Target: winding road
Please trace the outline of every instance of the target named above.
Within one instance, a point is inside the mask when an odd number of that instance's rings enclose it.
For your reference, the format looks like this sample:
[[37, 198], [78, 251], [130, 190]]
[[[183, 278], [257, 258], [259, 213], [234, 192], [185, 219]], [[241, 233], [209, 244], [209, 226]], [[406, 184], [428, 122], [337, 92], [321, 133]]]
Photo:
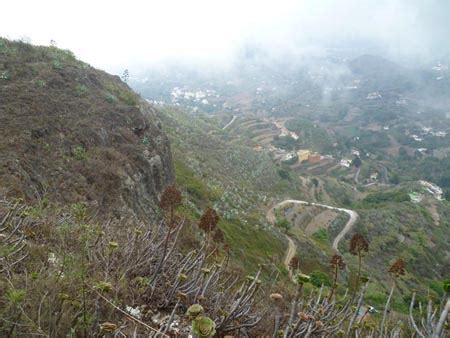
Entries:
[[236, 115], [233, 115], [232, 120], [221, 129], [224, 130], [230, 126], [235, 120], [237, 117]]
[[[349, 219], [343, 228], [333, 241], [332, 245], [333, 249], [339, 252], [338, 247], [339, 243], [350, 230], [359, 218], [359, 214], [352, 210], [330, 206], [318, 203], [296, 200], [289, 199], [281, 202], [277, 204], [273, 207], [268, 210], [266, 214], [266, 218], [271, 224], [275, 224], [276, 220], [275, 213], [275, 209], [285, 206], [287, 204], [297, 204], [322, 207], [328, 209], [343, 212], [349, 215]], [[289, 271], [289, 263], [292, 258], [295, 255], [297, 248], [294, 242], [290, 236], [286, 235], [289, 243], [284, 262], [285, 266]]]

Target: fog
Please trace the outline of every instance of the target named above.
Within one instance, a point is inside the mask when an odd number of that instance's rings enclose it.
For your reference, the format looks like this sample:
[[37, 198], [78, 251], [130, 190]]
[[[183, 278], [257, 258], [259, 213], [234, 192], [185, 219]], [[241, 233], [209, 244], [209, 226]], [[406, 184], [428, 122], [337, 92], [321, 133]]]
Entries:
[[449, 54], [448, 34], [450, 30], [450, 0], [316, 0], [294, 1], [285, 0], [257, 1], [228, 0], [224, 1], [197, 0], [123, 1], [35, 1], [3, 0], [0, 24], [0, 35], [13, 39], [22, 39], [37, 44], [48, 45], [53, 39], [59, 47], [72, 50], [79, 58], [97, 67], [117, 73], [126, 68], [135, 69], [167, 61], [181, 63], [188, 62], [222, 64], [229, 63], [249, 47], [255, 47], [269, 57], [277, 57], [286, 55], [321, 54], [326, 48], [333, 48], [380, 54], [395, 60], [414, 61], [436, 60]]

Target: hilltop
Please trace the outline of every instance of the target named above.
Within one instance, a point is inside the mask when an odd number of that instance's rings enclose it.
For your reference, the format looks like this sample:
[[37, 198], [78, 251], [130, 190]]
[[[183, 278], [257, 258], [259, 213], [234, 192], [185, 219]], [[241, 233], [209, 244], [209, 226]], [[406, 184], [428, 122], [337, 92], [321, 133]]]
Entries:
[[102, 213], [113, 213], [129, 212], [143, 217], [154, 215], [159, 193], [174, 180], [174, 175], [169, 142], [162, 130], [154, 108], [150, 106], [131, 90], [119, 77], [110, 75], [76, 59], [72, 52], [51, 47], [35, 47], [22, 43], [0, 39], [0, 140], [1, 164], [0, 169], [1, 193], [9, 197], [20, 197], [31, 203], [44, 199], [64, 205], [79, 202], [85, 202]]

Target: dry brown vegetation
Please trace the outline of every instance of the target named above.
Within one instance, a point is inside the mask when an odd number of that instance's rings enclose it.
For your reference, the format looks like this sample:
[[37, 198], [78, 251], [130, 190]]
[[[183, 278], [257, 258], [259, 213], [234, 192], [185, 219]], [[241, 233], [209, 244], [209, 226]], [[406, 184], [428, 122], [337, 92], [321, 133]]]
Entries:
[[82, 201], [98, 206], [102, 212], [121, 211], [124, 215], [129, 210], [142, 215], [154, 213], [150, 207], [156, 203], [158, 192], [174, 179], [169, 143], [161, 128], [154, 109], [146, 104], [117, 77], [95, 69], [75, 58], [70, 51], [61, 50], [54, 47], [34, 47], [28, 44], [0, 39], [0, 73], [4, 75], [0, 79], [0, 151], [1, 155], [0, 178], [2, 192], [11, 197], [21, 197], [29, 201], [35, 201], [44, 194], [51, 200], [64, 204]]
[[[232, 272], [224, 243], [214, 241], [211, 235], [219, 216], [213, 209], [206, 209], [196, 230], [196, 247], [184, 252], [179, 250], [179, 242], [183, 241], [182, 230], [186, 223], [185, 219], [172, 212], [181, 202], [175, 188], [170, 186], [161, 196], [167, 217], [152, 225], [130, 220], [126, 222], [114, 220], [104, 224], [91, 217], [86, 205], [79, 203], [68, 209], [60, 209], [52, 205], [27, 206], [20, 200], [13, 203], [3, 199], [0, 205], [0, 243], [1, 261], [0, 288], [0, 336], [27, 336], [36, 335], [54, 337], [70, 335], [83, 336], [101, 336], [140, 335], [159, 337], [180, 335], [185, 337], [192, 331], [202, 338], [196, 321], [204, 324], [206, 332], [215, 332], [215, 336], [233, 335], [246, 337], [277, 336], [287, 337], [358, 336], [379, 337], [383, 336], [398, 337], [424, 331], [415, 323], [422, 323], [429, 334], [423, 336], [445, 337], [445, 319], [429, 304], [429, 319], [425, 322], [417, 319], [414, 298], [411, 304], [411, 317], [417, 329], [405, 322], [399, 322], [389, 315], [381, 327], [366, 313], [361, 316], [364, 293], [371, 280], [363, 279], [363, 285], [353, 297], [336, 291], [339, 270], [345, 267], [342, 257], [333, 257], [331, 263], [335, 268], [335, 281], [332, 287], [311, 288], [311, 277], [298, 272], [298, 262], [292, 262], [294, 276], [290, 286], [278, 278], [277, 270], [268, 266], [260, 266], [256, 274], [245, 277]], [[202, 311], [194, 315], [186, 312], [192, 304], [201, 304]], [[397, 275], [405, 269], [397, 260], [389, 270]], [[366, 247], [362, 236], [356, 236], [352, 247]], [[268, 274], [269, 283], [262, 282], [262, 274]]]

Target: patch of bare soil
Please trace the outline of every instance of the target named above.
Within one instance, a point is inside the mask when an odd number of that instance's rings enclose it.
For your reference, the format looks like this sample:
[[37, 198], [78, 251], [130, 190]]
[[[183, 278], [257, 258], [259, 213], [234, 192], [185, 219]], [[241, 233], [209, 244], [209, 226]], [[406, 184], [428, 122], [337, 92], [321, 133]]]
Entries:
[[337, 212], [333, 210], [324, 210], [313, 218], [307, 225], [304, 231], [305, 231], [306, 235], [310, 236], [315, 232], [321, 228], [323, 228], [327, 229], [335, 218], [338, 216], [338, 212]]
[[426, 208], [430, 213], [432, 217], [434, 222], [436, 226], [440, 225], [440, 217], [439, 213], [435, 204], [433, 204]]

